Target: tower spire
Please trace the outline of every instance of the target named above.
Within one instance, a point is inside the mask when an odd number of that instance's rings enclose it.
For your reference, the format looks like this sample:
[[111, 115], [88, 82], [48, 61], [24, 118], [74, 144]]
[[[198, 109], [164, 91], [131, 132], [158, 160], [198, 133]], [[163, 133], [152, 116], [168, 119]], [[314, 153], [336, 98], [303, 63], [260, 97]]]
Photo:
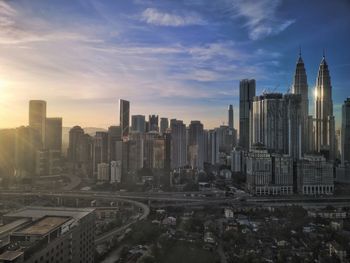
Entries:
[[325, 48], [323, 48], [323, 57], [325, 60]]
[[301, 45], [299, 45], [299, 57], [300, 59], [302, 54], [301, 49]]

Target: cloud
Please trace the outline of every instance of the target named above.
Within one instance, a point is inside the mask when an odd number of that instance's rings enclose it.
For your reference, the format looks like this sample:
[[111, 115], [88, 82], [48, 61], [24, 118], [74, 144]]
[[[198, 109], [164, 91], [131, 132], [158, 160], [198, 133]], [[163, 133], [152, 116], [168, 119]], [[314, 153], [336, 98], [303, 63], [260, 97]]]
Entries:
[[277, 10], [281, 3], [281, 0], [261, 0], [257, 1], [251, 0], [230, 0], [231, 5], [233, 13], [235, 18], [243, 18], [247, 21], [244, 26], [249, 29], [249, 35], [250, 39], [255, 40], [261, 39], [269, 36], [276, 35], [287, 29], [291, 25], [296, 21], [292, 19], [284, 20], [277, 16]]
[[161, 26], [170, 26], [175, 27], [193, 25], [201, 25], [205, 24], [204, 20], [203, 20], [197, 15], [193, 13], [189, 13], [180, 15], [172, 13], [168, 13], [157, 10], [159, 9], [153, 8], [148, 8], [143, 11], [141, 16], [141, 20], [144, 21], [149, 24]]

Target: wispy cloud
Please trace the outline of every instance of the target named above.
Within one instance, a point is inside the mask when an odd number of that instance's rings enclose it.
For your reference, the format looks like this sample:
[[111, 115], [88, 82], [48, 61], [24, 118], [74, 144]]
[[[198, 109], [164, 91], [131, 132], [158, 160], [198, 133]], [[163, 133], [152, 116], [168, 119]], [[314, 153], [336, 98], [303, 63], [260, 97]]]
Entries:
[[287, 29], [291, 25], [296, 21], [293, 19], [289, 19], [285, 20], [277, 16], [277, 10], [281, 3], [281, 0], [261, 0], [257, 1], [251, 0], [230, 0], [235, 16], [244, 18], [246, 21], [245, 26], [249, 31], [249, 37], [253, 40], [257, 40], [269, 36], [278, 34]]
[[192, 13], [179, 14], [163, 12], [155, 8], [148, 8], [143, 11], [141, 16], [141, 20], [144, 21], [149, 24], [161, 26], [170, 26], [175, 27], [193, 25], [201, 25], [205, 24], [205, 22], [199, 15]]

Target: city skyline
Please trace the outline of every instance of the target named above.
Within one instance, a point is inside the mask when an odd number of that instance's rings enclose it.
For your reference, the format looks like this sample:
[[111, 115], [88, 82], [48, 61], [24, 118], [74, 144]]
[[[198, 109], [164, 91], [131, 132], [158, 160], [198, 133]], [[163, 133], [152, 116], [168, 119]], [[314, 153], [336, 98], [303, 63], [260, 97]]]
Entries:
[[[109, 113], [118, 110], [118, 99], [131, 100], [131, 115], [139, 114], [181, 119], [187, 124], [192, 120], [200, 120], [206, 128], [213, 128], [227, 121], [227, 105], [234, 104], [235, 125], [238, 129], [239, 80], [245, 78], [256, 78], [257, 95], [264, 90], [285, 93], [292, 83], [300, 44], [309, 84], [310, 114], [314, 114], [312, 93], [316, 82], [317, 72], [324, 47], [332, 79], [334, 108], [336, 127], [340, 128], [340, 116], [344, 93], [347, 89], [346, 80], [350, 66], [350, 55], [346, 47], [350, 40], [348, 35], [349, 19], [344, 13], [349, 4], [345, 1], [329, 4], [325, 1], [316, 6], [314, 1], [292, 5], [284, 1], [272, 0], [260, 1], [257, 6], [248, 1], [219, 1], [217, 8], [205, 1], [169, 2], [136, 1], [126, 4], [91, 1], [78, 2], [54, 1], [49, 5], [40, 0], [28, 2], [15, 0], [10, 2], [0, 1], [0, 10], [2, 17], [0, 39], [2, 61], [0, 65], [1, 113], [1, 128], [20, 126], [27, 123], [27, 102], [32, 99], [40, 99], [49, 102], [48, 114], [52, 116], [58, 115], [63, 117], [63, 125], [70, 127], [74, 125], [104, 127], [118, 124], [117, 116]], [[309, 24], [308, 18], [296, 11], [306, 12], [313, 7], [312, 17], [318, 26]], [[37, 15], [33, 17], [34, 10], [40, 10]], [[343, 52], [336, 52], [339, 47]], [[339, 13], [336, 17], [330, 14]], [[54, 52], [59, 49], [64, 52]]]

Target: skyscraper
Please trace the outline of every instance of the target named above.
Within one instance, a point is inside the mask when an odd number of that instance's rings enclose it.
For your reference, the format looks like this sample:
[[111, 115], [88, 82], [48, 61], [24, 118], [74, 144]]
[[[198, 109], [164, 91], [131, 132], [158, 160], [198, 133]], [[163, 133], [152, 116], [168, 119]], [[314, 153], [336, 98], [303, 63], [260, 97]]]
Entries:
[[68, 159], [70, 162], [75, 163], [79, 161], [79, 149], [80, 143], [84, 134], [84, 130], [79, 126], [74, 126], [69, 132], [69, 140], [68, 155]]
[[46, 118], [46, 125], [45, 138], [46, 136], [45, 143], [45, 148], [51, 150], [53, 150], [61, 152], [62, 148], [62, 118]]
[[38, 132], [41, 142], [41, 147], [45, 147], [45, 138], [46, 118], [46, 101], [40, 100], [30, 100], [29, 105], [29, 125], [30, 127]]
[[327, 159], [333, 160], [335, 152], [335, 122], [333, 114], [332, 88], [331, 81], [328, 66], [324, 55], [320, 64], [316, 83], [315, 94], [315, 145], [316, 151], [324, 154]]
[[132, 118], [132, 124], [131, 129], [133, 132], [137, 132], [144, 133], [146, 132], [146, 127], [145, 116], [143, 115], [132, 115], [131, 120]]
[[342, 116], [341, 137], [341, 160], [343, 165], [346, 163], [350, 164], [350, 98], [347, 98], [342, 107]]
[[301, 150], [302, 154], [303, 154], [311, 150], [311, 148], [309, 141], [309, 136], [310, 138], [309, 132], [313, 132], [309, 130], [309, 110], [308, 89], [307, 76], [303, 60], [301, 56], [301, 50], [299, 53], [299, 57], [297, 62], [296, 67], [293, 83], [293, 88], [292, 90], [293, 94], [300, 94], [301, 96], [301, 146]]
[[158, 115], [149, 115], [149, 131], [159, 131], [159, 119]]
[[129, 135], [130, 109], [130, 102], [122, 99], [120, 99], [119, 102], [119, 123], [121, 128], [122, 134], [123, 137], [127, 137]]
[[93, 141], [93, 172], [96, 173], [98, 172], [98, 164], [103, 163], [108, 163], [108, 133], [106, 132], [96, 132], [96, 134]]
[[204, 161], [204, 145], [203, 124], [199, 121], [191, 121], [189, 128], [188, 150], [189, 163], [192, 167], [201, 169], [202, 167], [203, 169]]
[[186, 126], [182, 121], [174, 119], [173, 118], [170, 122], [171, 136], [171, 169], [183, 167], [186, 165], [187, 150], [186, 143]]
[[165, 117], [161, 118], [160, 123], [160, 133], [163, 134], [164, 134], [169, 127], [169, 123], [168, 118], [163, 118]]
[[240, 81], [240, 111], [239, 113], [240, 117], [239, 124], [240, 122], [239, 131], [239, 144], [242, 148], [246, 150], [249, 149], [250, 145], [249, 139], [250, 123], [250, 113], [252, 106], [254, 96], [255, 98], [256, 88], [256, 83], [254, 79], [245, 79]]
[[109, 164], [111, 161], [116, 161], [116, 142], [121, 140], [121, 130], [119, 126], [110, 126], [108, 129], [108, 160]]
[[229, 105], [228, 114], [228, 123], [229, 129], [233, 130], [234, 126], [234, 115], [233, 106], [231, 105]]

